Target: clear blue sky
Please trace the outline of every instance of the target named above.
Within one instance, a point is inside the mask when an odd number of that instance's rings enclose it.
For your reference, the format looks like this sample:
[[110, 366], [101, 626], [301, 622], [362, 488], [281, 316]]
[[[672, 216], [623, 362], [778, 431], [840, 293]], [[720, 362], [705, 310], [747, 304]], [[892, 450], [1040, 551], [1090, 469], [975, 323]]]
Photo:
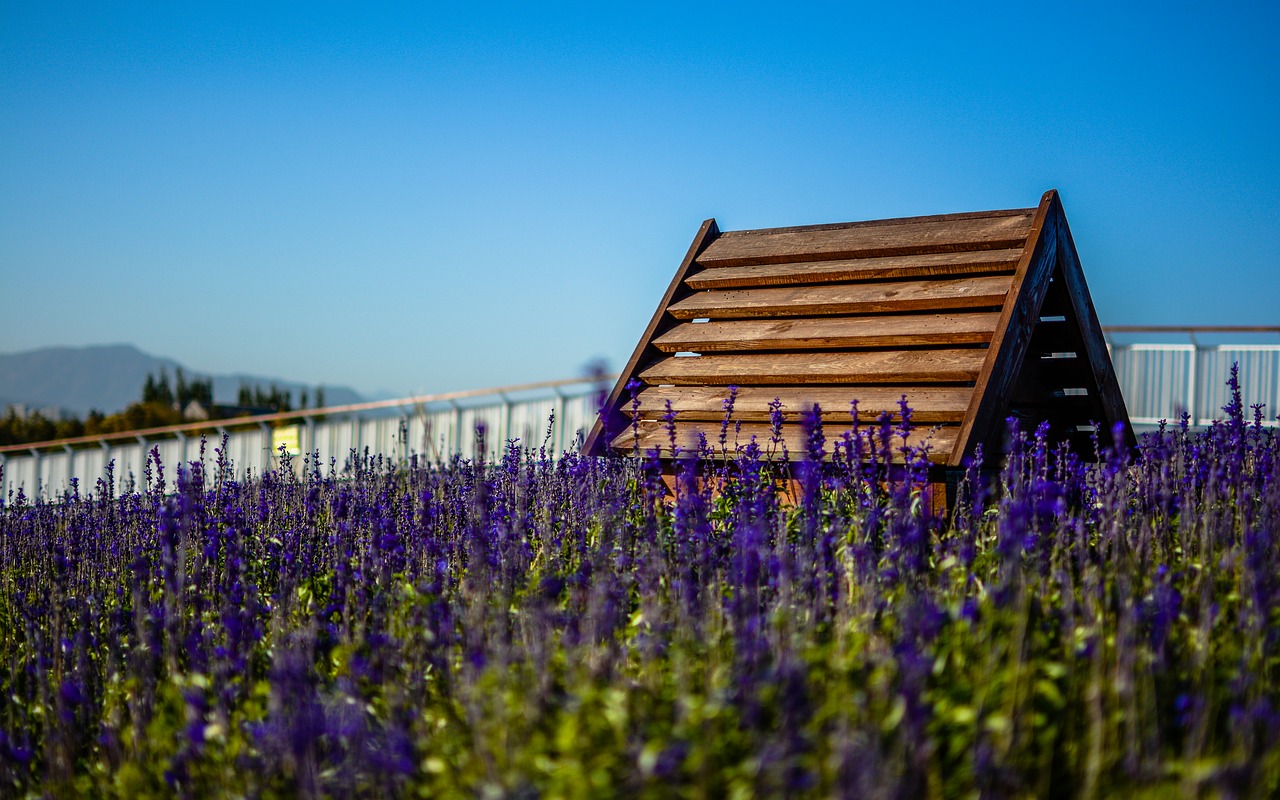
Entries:
[[623, 364], [702, 219], [714, 216], [725, 230], [1035, 205], [1046, 188], [1060, 189], [1102, 323], [1280, 323], [1280, 47], [1275, 3], [1006, 4], [796, 6], [595, 4], [551, 11], [526, 6], [373, 8], [322, 4], [60, 4], [9, 1], [0, 8], [0, 352], [55, 345], [127, 342], [209, 372], [245, 371], [372, 391], [438, 391], [573, 376], [593, 357]]

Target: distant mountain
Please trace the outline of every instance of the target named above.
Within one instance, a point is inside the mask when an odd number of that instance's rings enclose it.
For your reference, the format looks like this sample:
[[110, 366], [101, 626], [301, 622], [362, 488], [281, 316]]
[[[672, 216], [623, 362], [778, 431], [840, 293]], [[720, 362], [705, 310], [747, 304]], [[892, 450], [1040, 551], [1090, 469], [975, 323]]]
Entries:
[[[147, 374], [157, 374], [163, 368], [172, 383], [176, 368], [182, 368], [187, 378], [212, 378], [214, 402], [234, 404], [241, 383], [266, 387], [274, 384], [291, 392], [296, 405], [300, 391], [306, 390], [314, 403], [314, 385], [270, 377], [239, 374], [214, 375], [191, 368], [172, 359], [152, 356], [131, 345], [102, 345], [82, 347], [52, 347], [18, 353], [0, 354], [0, 412], [10, 404], [19, 403], [31, 408], [57, 406], [82, 417], [92, 408], [109, 414], [117, 412], [139, 399]], [[361, 402], [363, 398], [351, 388], [325, 385], [325, 405], [336, 405]]]

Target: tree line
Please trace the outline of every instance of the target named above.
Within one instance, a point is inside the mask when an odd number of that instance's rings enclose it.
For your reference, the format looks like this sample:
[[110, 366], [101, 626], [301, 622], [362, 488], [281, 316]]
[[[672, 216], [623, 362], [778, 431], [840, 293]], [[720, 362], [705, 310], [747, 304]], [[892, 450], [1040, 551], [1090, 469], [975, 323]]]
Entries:
[[[190, 421], [186, 413], [194, 401], [208, 420], [226, 419], [256, 414], [287, 412], [295, 409], [291, 390], [273, 384], [268, 387], [243, 383], [239, 387], [236, 405], [218, 405], [213, 403], [212, 378], [188, 378], [180, 367], [176, 369], [172, 380], [163, 367], [156, 376], [148, 373], [139, 398], [120, 412], [109, 415], [92, 408], [83, 420], [75, 416], [52, 420], [37, 411], [20, 415], [16, 407], [10, 406], [0, 421], [0, 445], [24, 444], [58, 439], [126, 432], [134, 430], [175, 425]], [[297, 408], [322, 408], [325, 400], [323, 387], [317, 387], [313, 396], [305, 389], [300, 392]]]

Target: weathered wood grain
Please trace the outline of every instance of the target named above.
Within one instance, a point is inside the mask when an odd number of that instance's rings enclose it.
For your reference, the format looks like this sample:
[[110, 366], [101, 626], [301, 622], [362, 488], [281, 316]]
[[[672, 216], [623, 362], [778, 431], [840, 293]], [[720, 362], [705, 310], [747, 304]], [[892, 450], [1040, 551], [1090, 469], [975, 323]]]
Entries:
[[[739, 447], [745, 447], [754, 439], [762, 451], [782, 456], [783, 444], [792, 461], [806, 458], [807, 438], [801, 425], [783, 425], [779, 442], [774, 444], [772, 427], [757, 422], [729, 426], [724, 447], [731, 458]], [[611, 448], [618, 453], [649, 452], [658, 447], [661, 457], [672, 457], [670, 434], [666, 424], [645, 420], [638, 425], [638, 438], [630, 427], [611, 441]], [[908, 443], [913, 446], [929, 445], [929, 460], [934, 463], [945, 463], [954, 445], [957, 427], [921, 428], [912, 431], [905, 443], [901, 436], [894, 436], [891, 442], [893, 462], [904, 462], [903, 446]], [[677, 447], [686, 452], [696, 450], [700, 433], [705, 436], [708, 446], [721, 453], [720, 437], [721, 427], [718, 423], [677, 422], [675, 428]], [[850, 430], [849, 426], [824, 426], [825, 452], [829, 459], [837, 440]], [[860, 433], [865, 437], [871, 432], [864, 428]]]
[[[745, 386], [739, 388], [735, 398], [732, 419], [747, 422], [770, 422], [770, 402], [781, 400], [780, 410], [785, 421], [794, 422], [815, 403], [821, 408], [823, 419], [845, 424], [850, 421], [851, 400], [858, 399], [859, 420], [871, 422], [887, 411], [896, 419], [899, 415], [899, 401], [905, 393], [915, 421], [928, 424], [961, 421], [973, 389], [966, 387], [908, 387], [904, 389], [866, 386], [844, 387]], [[640, 419], [659, 420], [665, 413], [668, 400], [680, 420], [720, 421], [724, 416], [724, 402], [728, 395], [727, 386], [700, 386], [696, 387], [650, 387], [638, 393]], [[623, 408], [630, 416], [630, 406]]]
[[1002, 306], [1012, 283], [1012, 276], [984, 276], [963, 278], [856, 284], [846, 284], [731, 290], [701, 291], [671, 305], [668, 312], [678, 319], [710, 318], [714, 319], [873, 313], [891, 313], [916, 310], [942, 311], [952, 309]]
[[714, 266], [690, 275], [685, 281], [688, 286], [697, 290], [779, 285], [860, 281], [888, 278], [933, 277], [1014, 270], [1022, 251], [1016, 248], [973, 252], [881, 257], [732, 267]]
[[999, 315], [995, 311], [930, 315], [882, 316], [719, 321], [681, 324], [653, 340], [657, 349], [670, 353], [688, 351], [702, 353], [759, 350], [770, 350], [984, 344], [991, 341]]
[[[837, 428], [848, 419], [850, 398], [858, 396], [860, 420], [867, 423], [884, 411], [895, 413], [903, 391], [919, 424], [943, 424], [935, 469], [955, 472], [980, 442], [995, 456], [1005, 444], [1004, 418], [1012, 414], [1032, 428], [1037, 420], [1048, 422], [1052, 433], [1077, 445], [1088, 440], [1076, 427], [1095, 419], [1128, 421], [1057, 193], [1050, 190], [1036, 208], [841, 224], [719, 233], [712, 220], [704, 224], [611, 395], [604, 425], [597, 425], [588, 438], [586, 452], [631, 451], [626, 381], [638, 377], [645, 385], [638, 414], [644, 448], [665, 443], [664, 411], [668, 400], [677, 412], [678, 436], [692, 447], [700, 430], [714, 442], [719, 435], [728, 384], [740, 386], [733, 417], [745, 433], [768, 431], [769, 401], [779, 397], [791, 431], [785, 436], [792, 451], [803, 448], [797, 416], [813, 402], [823, 406], [823, 419]], [[1078, 354], [1076, 359], [1041, 360], [1044, 352]], [[1086, 389], [1085, 396], [1061, 396], [1074, 386]], [[1046, 313], [1060, 321], [1040, 323]]]
[[975, 380], [987, 355], [985, 349], [832, 352], [713, 355], [665, 358], [641, 372], [640, 378], [648, 384], [695, 385], [706, 384], [721, 385], [902, 383], [907, 384], [932, 383], [959, 383]]
[[1005, 249], [1022, 247], [1031, 228], [1032, 210], [1023, 209], [978, 216], [963, 215], [856, 223], [834, 226], [727, 232], [708, 247], [697, 259], [704, 266], [741, 266], [757, 264], [970, 251], [982, 249]]

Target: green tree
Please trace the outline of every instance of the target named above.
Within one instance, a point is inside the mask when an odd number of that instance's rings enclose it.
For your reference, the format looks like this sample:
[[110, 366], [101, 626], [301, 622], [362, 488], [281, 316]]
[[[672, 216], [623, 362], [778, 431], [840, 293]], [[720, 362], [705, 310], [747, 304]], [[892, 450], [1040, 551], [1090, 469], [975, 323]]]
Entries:
[[174, 403], [174, 396], [167, 373], [162, 367], [156, 382], [156, 395], [153, 402], [163, 403], [169, 405]]

